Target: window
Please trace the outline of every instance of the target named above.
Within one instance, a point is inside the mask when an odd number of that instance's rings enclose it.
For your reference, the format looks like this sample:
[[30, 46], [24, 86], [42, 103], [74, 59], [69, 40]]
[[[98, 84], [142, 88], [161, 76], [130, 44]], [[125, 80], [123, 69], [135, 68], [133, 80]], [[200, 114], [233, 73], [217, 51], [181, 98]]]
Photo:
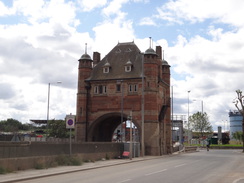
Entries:
[[103, 93], [107, 93], [107, 89], [106, 86], [103, 86]]
[[105, 85], [96, 85], [98, 86], [94, 86], [94, 94], [106, 94], [107, 93], [107, 89]]
[[103, 92], [103, 86], [101, 85], [99, 85], [99, 94], [102, 94]]
[[137, 92], [137, 85], [135, 83], [134, 87], [134, 91]]
[[116, 53], [121, 53], [121, 51], [122, 50], [118, 49], [117, 48]]
[[129, 92], [137, 92], [138, 88], [138, 85], [136, 84], [129, 84]]
[[94, 89], [94, 93], [97, 94], [98, 94], [98, 86], [95, 86]]
[[111, 66], [106, 57], [106, 62], [103, 66], [103, 73], [109, 73], [110, 69], [110, 65]]
[[131, 70], [131, 65], [129, 66], [125, 66], [125, 72], [130, 72]]
[[109, 67], [104, 67], [103, 69], [103, 73], [109, 73]]
[[119, 92], [121, 91], [121, 84], [117, 84], [116, 87], [116, 91]]
[[131, 52], [132, 51], [129, 47], [128, 49], [127, 47], [126, 52]]
[[131, 72], [132, 68], [132, 62], [129, 60], [128, 60], [125, 65], [124, 68], [125, 68], [125, 72]]

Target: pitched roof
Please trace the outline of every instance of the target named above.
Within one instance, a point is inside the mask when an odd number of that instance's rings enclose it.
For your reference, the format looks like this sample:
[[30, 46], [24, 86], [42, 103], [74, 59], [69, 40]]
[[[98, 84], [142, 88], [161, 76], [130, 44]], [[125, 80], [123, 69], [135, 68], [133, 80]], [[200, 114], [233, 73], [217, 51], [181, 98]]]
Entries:
[[[90, 78], [87, 79], [88, 81], [97, 80], [123, 79], [136, 78], [141, 78], [142, 74], [142, 56], [141, 52], [134, 42], [127, 42], [125, 43], [118, 43], [101, 61], [94, 67]], [[130, 61], [132, 65], [131, 72], [125, 72], [125, 68], [126, 64], [128, 67], [128, 61]], [[108, 66], [107, 62], [108, 64], [109, 62], [109, 73], [103, 73], [103, 69], [104, 67]]]

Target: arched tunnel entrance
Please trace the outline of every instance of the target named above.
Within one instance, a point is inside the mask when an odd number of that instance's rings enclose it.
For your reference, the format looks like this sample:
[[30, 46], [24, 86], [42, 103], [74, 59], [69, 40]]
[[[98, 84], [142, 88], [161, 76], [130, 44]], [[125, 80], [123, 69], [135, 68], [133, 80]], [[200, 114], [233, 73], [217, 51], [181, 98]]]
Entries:
[[[127, 115], [124, 114], [121, 119], [121, 113], [110, 113], [103, 115], [95, 120], [91, 125], [89, 128], [88, 135], [88, 141], [99, 142], [111, 142], [115, 140], [115, 138], [119, 138], [113, 136], [117, 135], [117, 130], [120, 134], [124, 136], [124, 141], [126, 138], [125, 136], [128, 135], [128, 122], [127, 124], [127, 128], [126, 125]], [[137, 133], [134, 132], [134, 134], [137, 134], [137, 141], [139, 141], [139, 130], [138, 126], [134, 120], [133, 121], [133, 125], [134, 129], [136, 128]], [[121, 134], [121, 125], [122, 124], [123, 128], [122, 132], [125, 134]], [[122, 141], [122, 136], [121, 139]]]

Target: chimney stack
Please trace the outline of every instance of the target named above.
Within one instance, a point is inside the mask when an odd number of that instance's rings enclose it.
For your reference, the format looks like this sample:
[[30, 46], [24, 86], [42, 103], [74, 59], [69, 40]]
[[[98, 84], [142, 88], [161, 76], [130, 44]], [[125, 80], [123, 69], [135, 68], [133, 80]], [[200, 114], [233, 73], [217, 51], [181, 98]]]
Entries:
[[156, 46], [156, 53], [161, 60], [162, 58], [162, 47], [160, 46]]
[[100, 53], [98, 52], [93, 52], [93, 60], [94, 68], [100, 61]]

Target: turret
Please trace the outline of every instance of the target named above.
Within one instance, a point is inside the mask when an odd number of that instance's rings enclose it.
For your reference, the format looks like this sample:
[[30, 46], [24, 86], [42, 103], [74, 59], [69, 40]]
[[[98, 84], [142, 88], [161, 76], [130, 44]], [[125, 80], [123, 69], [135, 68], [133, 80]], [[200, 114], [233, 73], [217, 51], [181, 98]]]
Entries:
[[149, 48], [145, 51], [144, 56], [144, 74], [146, 79], [145, 81], [146, 83], [145, 88], [148, 90], [156, 90], [158, 81], [159, 71], [159, 67], [160, 63], [158, 59], [158, 55], [157, 54], [151, 46], [151, 37], [150, 40], [150, 44]]
[[[91, 58], [87, 53], [87, 44], [85, 47], [85, 54], [83, 54], [79, 60], [78, 75], [78, 84], [77, 99], [76, 118], [76, 140], [78, 139], [83, 141], [87, 139], [87, 130], [84, 130], [87, 128], [88, 108], [89, 89], [90, 89], [89, 83], [86, 82], [86, 78], [87, 79], [91, 76], [92, 70], [92, 62], [93, 62]], [[84, 124], [86, 124], [86, 127], [84, 127]]]
[[170, 87], [170, 66], [166, 60], [164, 58], [164, 51], [163, 51], [162, 66], [162, 78], [165, 83], [167, 83]]

